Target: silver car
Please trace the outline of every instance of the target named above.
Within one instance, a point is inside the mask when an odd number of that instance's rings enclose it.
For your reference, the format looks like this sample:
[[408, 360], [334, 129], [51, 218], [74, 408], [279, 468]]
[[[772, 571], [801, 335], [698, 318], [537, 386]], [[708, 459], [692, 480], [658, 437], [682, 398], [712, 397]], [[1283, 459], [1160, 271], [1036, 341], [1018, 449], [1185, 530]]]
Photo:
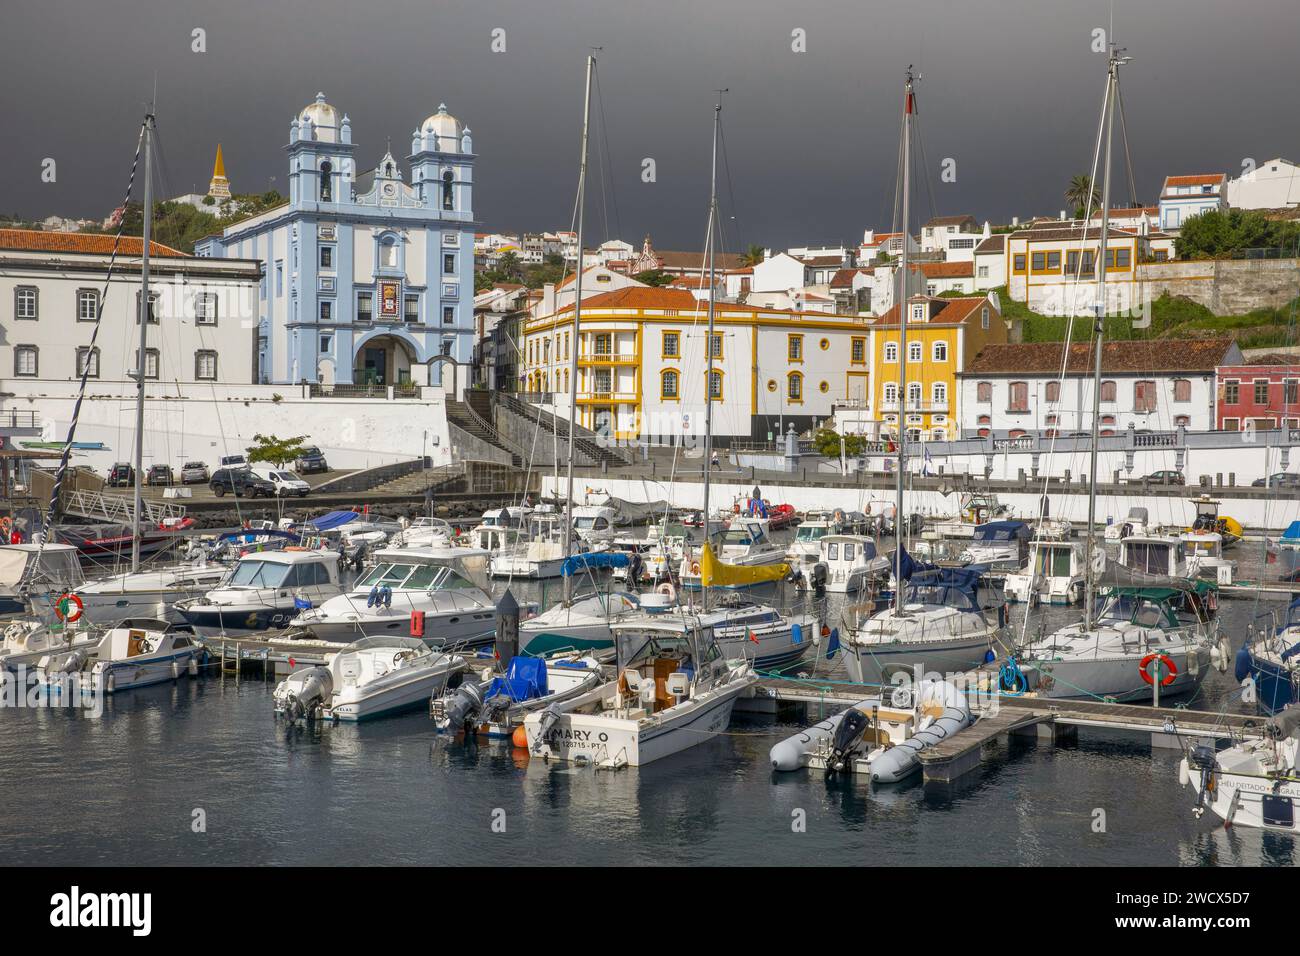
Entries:
[[183, 466], [180, 473], [181, 484], [202, 483], [207, 483], [210, 478], [209, 470], [205, 463], [201, 462], [186, 462]]

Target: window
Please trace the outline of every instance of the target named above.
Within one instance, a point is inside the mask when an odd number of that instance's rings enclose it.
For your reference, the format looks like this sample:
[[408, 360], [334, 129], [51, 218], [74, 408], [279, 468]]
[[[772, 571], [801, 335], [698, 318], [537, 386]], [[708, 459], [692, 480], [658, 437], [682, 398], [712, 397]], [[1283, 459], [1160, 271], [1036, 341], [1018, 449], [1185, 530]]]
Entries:
[[1234, 431], [1240, 430], [1240, 419], [1236, 418], [1225, 418], [1223, 421], [1223, 429]]
[[822, 338], [819, 342], [819, 348], [824, 351], [829, 350], [830, 346], [830, 341], [826, 338]]
[[319, 317], [321, 322], [328, 322], [332, 321], [333, 315], [332, 309], [333, 305], [333, 300], [324, 299], [319, 302]]
[[[594, 355], [598, 357], [610, 357], [612, 354], [612, 336], [606, 332], [595, 336], [593, 350]], [[559, 344], [557, 340], [556, 354], [559, 355]]]
[[327, 269], [333, 268], [333, 247], [328, 245], [322, 245], [319, 250], [320, 258], [320, 267]]
[[201, 381], [215, 381], [217, 377], [217, 366], [218, 358], [216, 350], [198, 350], [195, 355], [195, 379]]
[[933, 342], [932, 351], [932, 361], [939, 363], [946, 362], [948, 357], [948, 343], [941, 341]]
[[851, 364], [865, 364], [866, 359], [865, 352], [866, 342], [865, 338], [855, 337], [851, 339]]
[[455, 306], [444, 306], [442, 311], [443, 313], [443, 325], [454, 325], [456, 321]]
[[217, 322], [217, 297], [216, 293], [205, 292], [196, 294], [195, 301], [195, 324], [202, 326], [215, 326]]
[[38, 375], [39, 367], [39, 348], [34, 345], [17, 345], [14, 350], [14, 375], [21, 377], [34, 377]]
[[1239, 404], [1240, 398], [1240, 384], [1236, 381], [1227, 381], [1224, 386], [1224, 404], [1231, 405], [1235, 405]]
[[1293, 379], [1288, 379], [1283, 381], [1283, 404], [1288, 410], [1300, 403], [1300, 381]]
[[1015, 412], [1023, 412], [1028, 411], [1028, 382], [1019, 381], [1009, 383], [1009, 401], [1008, 410]]
[[361, 292], [357, 294], [356, 307], [356, 320], [359, 322], [371, 322], [373, 315], [373, 294], [369, 292]]
[[15, 291], [15, 318], [25, 320], [37, 320], [39, 311], [39, 292], [37, 288], [30, 286], [18, 286]]
[[1140, 413], [1147, 413], [1155, 411], [1157, 407], [1157, 401], [1156, 382], [1148, 380], [1139, 380], [1134, 383], [1134, 411]]
[[1186, 379], [1177, 379], [1174, 381], [1173, 396], [1175, 402], [1191, 402], [1191, 381]]
[[910, 382], [908, 385], [907, 397], [909, 405], [915, 408], [920, 405], [922, 398], [922, 385], [918, 382]]
[[711, 343], [712, 348], [711, 350], [712, 358], [720, 360], [723, 356], [723, 337], [721, 333], [715, 333], [712, 338]]
[[[151, 292], [149, 296], [148, 311], [148, 323], [157, 325], [159, 321], [158, 310], [159, 297], [158, 293]], [[136, 323], [139, 324], [139, 317], [141, 309], [141, 292], [136, 292]]]
[[977, 270], [977, 274], [979, 278], [989, 278], [989, 267], [985, 265], [980, 265]]
[[1186, 415], [1175, 416], [1174, 423], [1176, 427], [1190, 427], [1191, 421], [1190, 416]]
[[1266, 380], [1256, 380], [1254, 383], [1254, 402], [1258, 405], [1267, 405], [1269, 398], [1269, 382]]
[[77, 293], [77, 321], [95, 321], [97, 317], [99, 296], [98, 290], [90, 289], [80, 289]]
[[406, 322], [411, 323], [419, 323], [419, 295], [408, 295], [404, 297], [404, 317]]
[[[1095, 256], [1093, 250], [1084, 250], [1081, 255], [1079, 251], [1071, 251], [1067, 253], [1067, 273], [1074, 275], [1090, 275], [1094, 274]], [[1082, 267], [1080, 270], [1080, 262], [1082, 262]]]
[[946, 384], [941, 382], [937, 382], [932, 385], [932, 403], [936, 406], [946, 406], [947, 398]]
[[1049, 381], [1045, 387], [1045, 400], [1048, 402], [1057, 402], [1060, 398], [1060, 381]]
[[445, 210], [454, 210], [454, 178], [453, 173], [449, 170], [444, 173], [442, 177], [442, 208]]
[[1115, 381], [1111, 380], [1106, 380], [1101, 383], [1100, 396], [1100, 401], [1105, 402], [1115, 402], [1117, 399], [1117, 386]]
[[1047, 270], [1051, 272], [1059, 272], [1061, 267], [1061, 252], [1057, 251], [1047, 252]]
[[319, 339], [319, 351], [322, 353], [330, 353], [332, 350], [333, 338], [333, 334], [322, 334]]
[[908, 362], [920, 362], [922, 359], [922, 343], [915, 341], [908, 344]]
[[662, 343], [661, 356], [664, 358], [680, 358], [680, 342], [679, 333], [675, 331], [666, 331], [662, 333]]
[[1026, 270], [1026, 255], [1022, 253], [1013, 255], [1013, 271], [1022, 275]]
[[78, 377], [99, 378], [100, 372], [100, 349], [88, 347], [77, 347], [76, 354], [76, 373]]
[[[158, 349], [152, 348], [147, 348], [145, 355], [145, 362], [144, 375], [146, 379], [159, 379], [159, 353]], [[140, 366], [140, 361], [139, 350], [137, 349], [134, 354], [137, 374]]]
[[398, 265], [398, 256], [396, 240], [392, 236], [383, 238], [380, 244], [380, 264], [382, 268], [389, 269], [395, 269]]
[[719, 370], [715, 370], [709, 374], [709, 399], [720, 401], [723, 399], [723, 372]]
[[802, 382], [803, 377], [799, 372], [794, 372], [789, 374], [787, 381], [787, 399], [793, 402], [801, 402], [803, 393]]
[[803, 358], [803, 352], [802, 347], [803, 335], [788, 335], [788, 350], [787, 348], [788, 361], [795, 362], [801, 362]]
[[992, 383], [987, 381], [977, 382], [977, 402], [992, 402]]
[[456, 256], [453, 254], [443, 254], [443, 274], [454, 275], [456, 272]]
[[1040, 252], [1032, 253], [1032, 269], [1036, 272], [1046, 271], [1046, 253]]
[[884, 385], [882, 399], [886, 405], [896, 405], [898, 401], [898, 387], [896, 383], [891, 382]]
[[277, 297], [283, 297], [283, 260], [276, 260], [275, 265], [275, 293]]
[[894, 342], [889, 342], [884, 345], [883, 353], [885, 362], [898, 362], [898, 344]]
[[661, 374], [661, 400], [670, 401], [676, 401], [679, 397], [679, 373], [673, 369], [666, 369]]
[[982, 308], [981, 315], [981, 326], [984, 331], [990, 328], [990, 313], [988, 307], [986, 306]]
[[321, 163], [319, 179], [320, 181], [320, 199], [323, 203], [332, 201], [332, 164], [327, 160]]

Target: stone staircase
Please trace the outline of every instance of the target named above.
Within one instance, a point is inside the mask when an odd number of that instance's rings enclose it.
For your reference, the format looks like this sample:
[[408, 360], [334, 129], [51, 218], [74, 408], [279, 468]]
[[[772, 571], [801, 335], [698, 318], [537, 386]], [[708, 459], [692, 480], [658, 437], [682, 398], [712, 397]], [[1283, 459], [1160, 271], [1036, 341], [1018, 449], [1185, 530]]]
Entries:
[[[510, 393], [499, 392], [492, 394], [491, 400], [507, 412], [524, 419], [529, 423], [539, 425], [542, 433], [549, 437], [559, 428], [558, 438], [562, 442], [568, 442], [570, 423], [567, 419], [557, 418], [545, 409], [526, 402]], [[596, 467], [604, 463], [620, 466], [631, 463], [633, 456], [630, 449], [611, 448], [605, 445], [597, 434], [579, 425], [574, 431], [574, 447], [578, 464]]]
[[497, 448], [509, 455], [512, 465], [517, 468], [523, 467], [523, 458], [498, 435], [497, 431], [467, 404], [463, 402], [448, 400], [446, 404], [446, 413], [449, 424], [488, 445]]
[[464, 490], [464, 482], [466, 475], [465, 465], [457, 463], [453, 465], [421, 470], [404, 475], [379, 485], [372, 489], [375, 493], [410, 495], [421, 495], [431, 489], [434, 493]]

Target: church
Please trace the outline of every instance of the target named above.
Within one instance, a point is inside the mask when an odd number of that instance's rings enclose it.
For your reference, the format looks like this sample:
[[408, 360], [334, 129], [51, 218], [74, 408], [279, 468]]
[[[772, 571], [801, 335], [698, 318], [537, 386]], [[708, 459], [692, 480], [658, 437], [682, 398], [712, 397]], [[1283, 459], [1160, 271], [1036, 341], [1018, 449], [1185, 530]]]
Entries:
[[470, 131], [442, 105], [412, 133], [408, 180], [389, 148], [374, 167], [358, 173], [350, 119], [319, 94], [291, 120], [287, 147], [289, 195], [287, 203], [234, 224], [196, 244], [196, 255], [260, 260], [264, 269], [259, 296], [258, 366], [260, 382], [399, 386], [454, 382], [461, 388], [470, 376], [449, 363], [470, 363], [473, 350], [473, 152]]

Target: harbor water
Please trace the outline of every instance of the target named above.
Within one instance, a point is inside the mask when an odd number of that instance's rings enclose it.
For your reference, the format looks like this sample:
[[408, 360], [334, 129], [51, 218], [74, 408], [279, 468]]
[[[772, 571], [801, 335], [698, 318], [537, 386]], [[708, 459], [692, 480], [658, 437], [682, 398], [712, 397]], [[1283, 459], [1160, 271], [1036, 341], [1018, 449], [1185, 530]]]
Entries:
[[[773, 775], [767, 761], [768, 748], [798, 728], [755, 717], [738, 717], [724, 736], [643, 768], [604, 772], [532, 761], [507, 745], [437, 737], [425, 711], [358, 725], [302, 726], [275, 719], [271, 699], [274, 679], [209, 672], [205, 675], [111, 696], [98, 719], [71, 708], [6, 708], [0, 715], [0, 849], [10, 864], [122, 865], [387, 864], [778, 864], [1125, 865], [1294, 864], [1297, 849], [1291, 837], [1253, 829], [1224, 830], [1214, 817], [1192, 818], [1192, 795], [1177, 784], [1178, 750], [1154, 749], [1137, 736], [1082, 730], [1078, 741], [1062, 745], [1016, 740], [995, 745], [980, 767], [953, 785], [912, 783], [875, 789], [863, 779], [827, 781], [819, 771]], [[1193, 708], [1242, 712], [1232, 673], [1209, 675]], [[1223, 601], [1221, 619], [1235, 649], [1256, 613], [1279, 605], [1250, 599]], [[1033, 611], [1029, 627], [1069, 620], [1076, 609]], [[1257, 577], [1263, 569], [1249, 561], [1258, 544], [1239, 546], [1240, 577]], [[516, 589], [522, 599], [542, 597], [535, 585]]]

